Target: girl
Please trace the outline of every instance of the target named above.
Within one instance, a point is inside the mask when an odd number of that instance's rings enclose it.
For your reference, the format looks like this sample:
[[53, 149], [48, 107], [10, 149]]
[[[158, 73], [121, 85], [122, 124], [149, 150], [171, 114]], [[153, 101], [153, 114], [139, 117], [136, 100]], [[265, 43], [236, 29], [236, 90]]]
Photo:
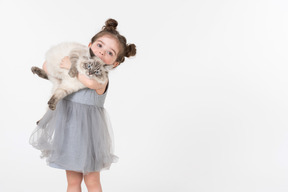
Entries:
[[[67, 192], [77, 192], [81, 191], [81, 185], [83, 178], [89, 192], [95, 191], [102, 192], [100, 181], [100, 170], [109, 169], [110, 165], [118, 159], [113, 153], [113, 144], [112, 131], [110, 127], [106, 112], [103, 107], [109, 83], [108, 81], [101, 85], [97, 81], [91, 80], [84, 75], [79, 74], [78, 78], [87, 88], [67, 96], [58, 103], [55, 111], [48, 110], [31, 136], [30, 143], [42, 152], [41, 156], [45, 157], [48, 165], [55, 168], [65, 169], [68, 183]], [[126, 38], [120, 34], [116, 29], [118, 24], [116, 20], [112, 19], [108, 19], [101, 31], [94, 36], [89, 44], [91, 56], [95, 55], [101, 59], [107, 64], [113, 65], [114, 68], [124, 61], [126, 57], [135, 56], [137, 47], [133, 44], [126, 44]], [[69, 69], [71, 64], [68, 57], [64, 57], [60, 65], [62, 68]], [[47, 72], [45, 62], [42, 68]]]

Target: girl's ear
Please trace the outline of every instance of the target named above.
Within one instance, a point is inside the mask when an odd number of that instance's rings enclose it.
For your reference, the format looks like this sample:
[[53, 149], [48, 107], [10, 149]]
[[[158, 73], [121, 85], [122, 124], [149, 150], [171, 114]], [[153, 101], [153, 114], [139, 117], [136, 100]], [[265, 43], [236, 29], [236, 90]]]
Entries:
[[115, 62], [114, 61], [113, 68], [116, 68], [120, 63], [119, 62]]
[[90, 48], [92, 44], [91, 45], [91, 41], [88, 46]]

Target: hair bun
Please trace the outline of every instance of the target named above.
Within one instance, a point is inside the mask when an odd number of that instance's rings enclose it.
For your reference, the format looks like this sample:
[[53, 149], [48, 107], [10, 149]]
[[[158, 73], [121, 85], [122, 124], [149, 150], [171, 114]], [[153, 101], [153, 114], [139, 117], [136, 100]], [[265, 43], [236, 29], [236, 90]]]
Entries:
[[128, 44], [126, 47], [126, 52], [125, 56], [128, 57], [136, 55], [136, 45], [134, 44]]
[[116, 30], [117, 26], [118, 26], [118, 22], [116, 20], [109, 18], [111, 19], [106, 20], [105, 25], [103, 28], [105, 29], [103, 30], [106, 30], [111, 31]]

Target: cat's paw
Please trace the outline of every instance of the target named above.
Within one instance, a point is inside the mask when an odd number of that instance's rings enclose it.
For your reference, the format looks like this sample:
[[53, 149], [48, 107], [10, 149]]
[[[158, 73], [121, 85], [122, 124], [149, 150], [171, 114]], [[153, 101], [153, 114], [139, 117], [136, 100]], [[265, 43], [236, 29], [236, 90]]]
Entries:
[[55, 110], [56, 109], [56, 105], [52, 104], [50, 106], [49, 104], [49, 108], [52, 110]]
[[56, 99], [54, 96], [52, 97], [51, 98], [48, 102], [48, 105], [51, 110], [55, 110], [56, 108]]
[[49, 104], [49, 108], [52, 110], [55, 110], [56, 108], [56, 104]]
[[41, 71], [41, 69], [37, 67], [32, 67], [31, 70], [33, 74], [39, 74]]
[[45, 71], [37, 67], [32, 67], [31, 70], [33, 74], [36, 74], [40, 77], [46, 79], [48, 79], [48, 77]]
[[78, 74], [78, 72], [76, 68], [70, 68], [69, 73], [68, 71], [69, 76], [73, 78], [77, 76]]

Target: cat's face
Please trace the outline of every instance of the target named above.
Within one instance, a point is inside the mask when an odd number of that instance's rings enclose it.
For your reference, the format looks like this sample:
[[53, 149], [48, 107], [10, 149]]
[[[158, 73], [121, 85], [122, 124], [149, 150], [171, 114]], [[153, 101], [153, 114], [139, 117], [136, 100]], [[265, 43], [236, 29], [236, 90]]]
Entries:
[[108, 76], [108, 70], [114, 66], [111, 66], [106, 64], [100, 59], [96, 57], [93, 57], [93, 58], [83, 61], [82, 66], [85, 71], [85, 73], [88, 77], [96, 79], [98, 81], [103, 82], [107, 80]]

